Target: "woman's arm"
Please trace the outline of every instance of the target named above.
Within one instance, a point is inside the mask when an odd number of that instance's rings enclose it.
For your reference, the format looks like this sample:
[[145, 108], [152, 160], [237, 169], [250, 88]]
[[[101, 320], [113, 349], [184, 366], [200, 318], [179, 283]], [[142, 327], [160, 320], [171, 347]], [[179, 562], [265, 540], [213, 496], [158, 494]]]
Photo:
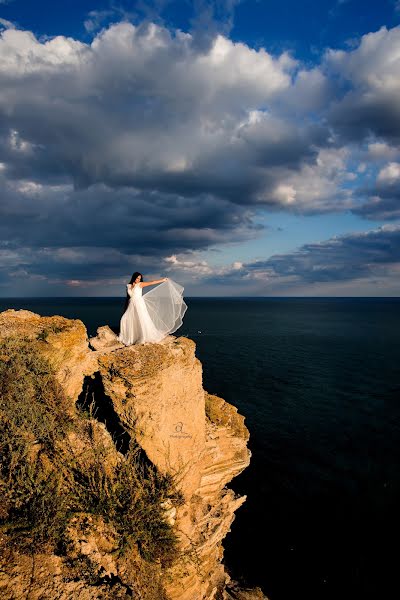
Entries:
[[156, 284], [164, 282], [169, 278], [161, 278], [163, 279], [156, 280], [149, 282], [142, 282], [139, 284], [141, 287], [145, 287]]

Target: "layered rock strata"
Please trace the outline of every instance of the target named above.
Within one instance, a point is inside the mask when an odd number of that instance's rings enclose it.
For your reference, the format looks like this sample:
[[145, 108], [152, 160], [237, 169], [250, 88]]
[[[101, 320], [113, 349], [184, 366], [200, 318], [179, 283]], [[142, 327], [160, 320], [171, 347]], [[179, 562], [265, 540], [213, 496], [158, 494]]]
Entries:
[[[195, 355], [195, 343], [188, 338], [168, 336], [161, 344], [148, 344], [126, 347], [118, 343], [116, 336], [107, 326], [99, 328], [97, 336], [89, 340], [83, 322], [58, 316], [43, 317], [25, 310], [0, 312], [0, 338], [11, 337], [32, 340], [55, 369], [57, 379], [68, 397], [71, 415], [76, 411], [76, 404], [85, 384], [90, 386], [90, 379], [99, 379], [123, 429], [136, 441], [160, 472], [173, 474], [183, 495], [184, 502], [177, 506], [167, 502], [165, 506], [165, 517], [178, 534], [182, 559], [169, 568], [143, 565], [143, 560], [136, 554], [118, 562], [113, 557], [115, 537], [102, 520], [94, 518], [82, 528], [82, 521], [88, 517], [76, 515], [70, 524], [70, 547], [77, 553], [84, 554], [110, 578], [119, 582], [113, 597], [124, 597], [124, 585], [137, 598], [150, 598], [140, 587], [145, 580], [157, 581], [160, 588], [159, 597], [169, 600], [209, 600], [227, 598], [265, 598], [260, 590], [241, 591], [233, 585], [224, 568], [222, 541], [230, 529], [236, 511], [245, 500], [246, 496], [237, 496], [225, 486], [249, 464], [250, 452], [247, 446], [249, 433], [237, 409], [220, 398], [206, 393], [202, 386], [202, 367]], [[37, 571], [32, 579], [32, 565], [27, 558], [7, 550], [3, 537], [0, 541], [0, 552], [3, 547], [2, 573], [0, 577], [0, 596], [11, 599], [26, 597], [27, 589], [33, 598], [107, 598], [81, 582], [71, 581], [67, 584], [62, 576], [66, 566], [61, 556], [36, 555]], [[119, 453], [105, 424], [95, 423], [101, 435], [109, 437], [110, 460], [118, 460]], [[130, 574], [134, 564], [135, 572], [144, 573], [133, 582]], [[81, 445], [83, 440], [71, 439], [71, 448]]]

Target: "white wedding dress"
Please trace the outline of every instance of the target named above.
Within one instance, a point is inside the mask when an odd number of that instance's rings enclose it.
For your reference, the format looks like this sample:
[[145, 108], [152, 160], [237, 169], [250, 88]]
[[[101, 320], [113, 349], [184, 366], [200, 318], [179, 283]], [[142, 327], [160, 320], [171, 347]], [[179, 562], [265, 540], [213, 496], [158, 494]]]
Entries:
[[142, 288], [137, 284], [127, 284], [127, 291], [130, 297], [129, 305], [121, 319], [118, 340], [126, 345], [139, 344], [147, 342], [159, 342], [168, 335], [176, 331], [182, 324], [182, 320], [187, 308], [186, 304], [183, 299], [183, 287], [170, 279], [156, 286], [146, 293], [142, 295]]

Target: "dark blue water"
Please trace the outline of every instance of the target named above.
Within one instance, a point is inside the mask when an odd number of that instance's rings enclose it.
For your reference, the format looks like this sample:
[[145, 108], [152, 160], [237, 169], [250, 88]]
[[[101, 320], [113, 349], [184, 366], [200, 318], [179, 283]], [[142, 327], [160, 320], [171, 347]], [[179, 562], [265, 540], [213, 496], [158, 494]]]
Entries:
[[[239, 510], [225, 543], [225, 561], [233, 577], [261, 587], [271, 600], [368, 598], [385, 599], [397, 597], [397, 593], [387, 591], [392, 583], [397, 589], [400, 491], [400, 299], [275, 299], [186, 299], [189, 307], [180, 333], [197, 341], [197, 355], [204, 365], [204, 388], [234, 404], [245, 417], [251, 436], [252, 461], [250, 467], [230, 484], [236, 492], [247, 494], [247, 501]], [[91, 336], [98, 326], [108, 324], [117, 331], [123, 299], [37, 299], [0, 300], [0, 308], [26, 308], [44, 315], [58, 314], [83, 320]]]

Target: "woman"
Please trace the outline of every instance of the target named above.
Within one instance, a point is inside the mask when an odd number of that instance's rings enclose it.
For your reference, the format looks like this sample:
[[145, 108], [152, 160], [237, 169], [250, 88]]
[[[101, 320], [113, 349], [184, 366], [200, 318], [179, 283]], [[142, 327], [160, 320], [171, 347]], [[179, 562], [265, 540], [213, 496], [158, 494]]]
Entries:
[[[121, 319], [118, 340], [126, 345], [137, 344], [148, 342], [159, 342], [167, 335], [177, 330], [182, 324], [182, 319], [187, 307], [183, 299], [183, 287], [167, 278], [147, 282], [143, 282], [142, 273], [135, 272], [127, 286], [127, 293], [124, 312]], [[162, 284], [143, 295], [142, 288], [158, 284]]]

